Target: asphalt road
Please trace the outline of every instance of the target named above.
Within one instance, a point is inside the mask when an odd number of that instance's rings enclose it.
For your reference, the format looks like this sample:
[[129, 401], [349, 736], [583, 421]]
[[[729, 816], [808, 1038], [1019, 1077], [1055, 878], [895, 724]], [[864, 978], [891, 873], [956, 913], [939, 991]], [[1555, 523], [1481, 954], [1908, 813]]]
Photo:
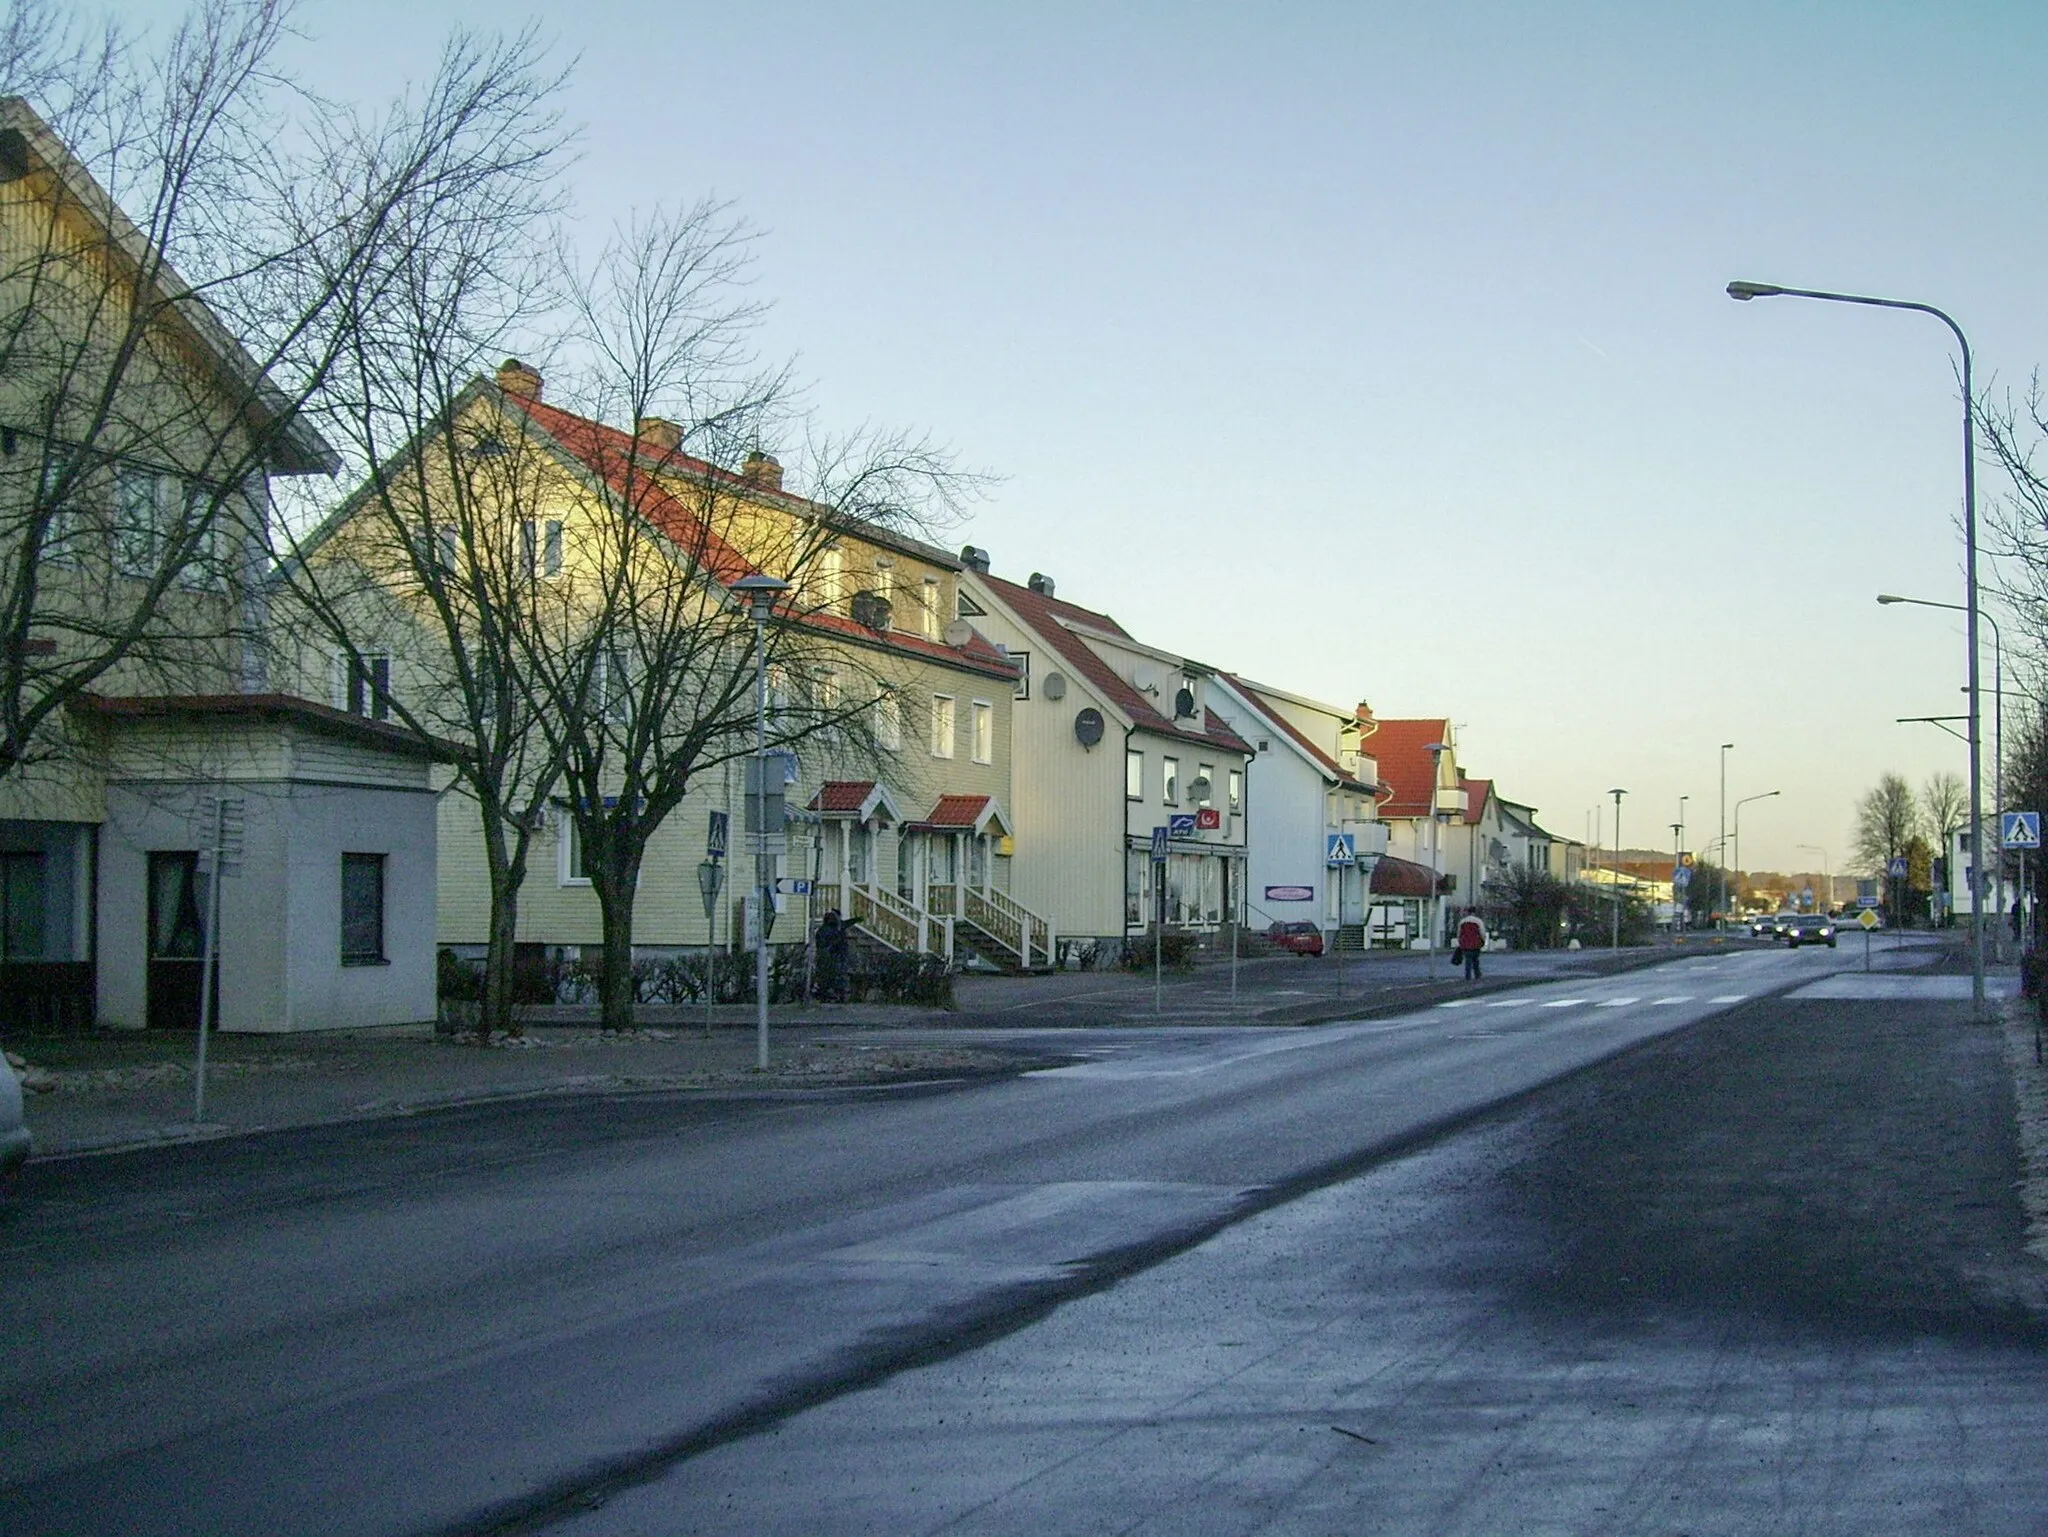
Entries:
[[651, 1096], [498, 1107], [48, 1167], [4, 1213], [0, 1258], [10, 1304], [0, 1334], [0, 1421], [9, 1427], [0, 1526], [9, 1533], [468, 1531], [707, 1468], [807, 1409], [967, 1350], [1263, 1212], [1227, 1240], [1288, 1217], [1274, 1210], [1586, 1065], [1842, 965], [1850, 953], [1765, 951], [1703, 957], [1596, 982], [1564, 982], [1397, 1018], [1311, 1029], [1172, 1028], [1001, 1037], [1078, 1054], [1078, 1060], [1010, 1081], [955, 1088], [714, 1100]]
[[2048, 1525], [2048, 1293], [2009, 1192], [2016, 1158], [1997, 1031], [1969, 1024], [1966, 1004], [1814, 996], [1751, 1004], [1359, 1177], [1248, 1220], [1186, 1253], [974, 1352], [909, 1372], [696, 1457], [545, 1528], [554, 1537], [695, 1533], [1432, 1534], [2037, 1534]]

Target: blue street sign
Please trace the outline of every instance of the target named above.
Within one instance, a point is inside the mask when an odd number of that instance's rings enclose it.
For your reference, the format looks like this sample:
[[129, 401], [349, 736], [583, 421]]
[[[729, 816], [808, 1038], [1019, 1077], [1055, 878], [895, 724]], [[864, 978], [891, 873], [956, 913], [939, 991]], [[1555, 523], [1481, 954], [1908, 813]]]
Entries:
[[775, 882], [775, 892], [784, 895], [810, 895], [812, 891], [812, 881], [804, 878], [778, 878]]
[[2041, 842], [2040, 815], [2037, 811], [2006, 812], [2003, 817], [2003, 846], [2009, 849], [2022, 848], [2040, 848]]
[[1151, 831], [1151, 858], [1154, 863], [1166, 863], [1169, 829], [1164, 826], [1155, 826]]
[[1675, 890], [1680, 891], [1688, 889], [1692, 881], [1693, 870], [1690, 866], [1679, 865], [1674, 867], [1673, 876], [1673, 885]]
[[1890, 879], [1904, 879], [1908, 877], [1909, 869], [1908, 859], [1903, 856], [1895, 856], [1888, 861], [1887, 874]]
[[709, 814], [709, 824], [707, 836], [707, 856], [714, 859], [724, 856], [728, 851], [729, 814], [720, 810], [711, 810]]
[[1326, 834], [1326, 867], [1346, 867], [1356, 864], [1355, 836], [1348, 833]]
[[1172, 813], [1169, 817], [1169, 836], [1176, 838], [1194, 837], [1197, 829], [1197, 816], [1193, 813]]

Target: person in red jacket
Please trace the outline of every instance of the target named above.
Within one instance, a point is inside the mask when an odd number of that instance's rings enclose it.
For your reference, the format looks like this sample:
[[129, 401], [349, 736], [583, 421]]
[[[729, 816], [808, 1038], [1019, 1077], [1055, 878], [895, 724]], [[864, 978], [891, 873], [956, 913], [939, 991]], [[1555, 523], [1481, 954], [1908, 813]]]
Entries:
[[1457, 927], [1456, 936], [1456, 949], [1466, 980], [1478, 980], [1481, 973], [1480, 958], [1488, 943], [1488, 934], [1482, 919], [1474, 908], [1467, 908]]

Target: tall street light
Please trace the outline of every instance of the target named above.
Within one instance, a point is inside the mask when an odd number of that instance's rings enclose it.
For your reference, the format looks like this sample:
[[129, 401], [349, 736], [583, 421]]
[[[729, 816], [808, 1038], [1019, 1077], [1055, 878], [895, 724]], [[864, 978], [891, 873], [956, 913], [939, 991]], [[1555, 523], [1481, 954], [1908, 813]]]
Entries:
[[[1982, 842], [1979, 645], [1976, 516], [1974, 488], [1974, 436], [1972, 362], [1967, 338], [1953, 318], [1938, 308], [1922, 303], [1859, 295], [1799, 289], [1737, 280], [1727, 285], [1728, 296], [1739, 301], [1782, 296], [1917, 312], [1939, 319], [1953, 333], [1961, 352], [1963, 482], [1969, 709], [1968, 725], [1970, 822], [1977, 844]], [[1985, 939], [1981, 882], [1973, 880], [1971, 888], [1972, 982], [1973, 1013], [1982, 1018], [1986, 1010]]]
[[[1994, 639], [1994, 816], [1998, 832], [1994, 841], [1997, 853], [1996, 876], [1996, 911], [2002, 917], [2005, 911], [2004, 874], [2004, 838], [2002, 782], [2002, 684], [2003, 662], [2002, 633], [1994, 615], [1984, 611], [1980, 617], [1992, 627]], [[1904, 604], [1967, 613], [1965, 606], [1880, 593], [1875, 600], [1881, 605]], [[1981, 879], [1983, 867], [1982, 828], [1976, 825], [1972, 831], [1973, 884]], [[1942, 850], [1944, 867], [1950, 862], [1951, 849]]]
[[1739, 835], [1740, 813], [1742, 806], [1758, 800], [1775, 797], [1782, 793], [1778, 789], [1738, 800], [1735, 806], [1734, 815], [1733, 850], [1732, 862], [1740, 874], [1739, 843]]
[[1612, 946], [1618, 953], [1621, 910], [1620, 877], [1621, 827], [1621, 800], [1627, 792], [1623, 789], [1617, 788], [1610, 790], [1615, 802], [1614, 889], [1613, 935]]
[[1828, 852], [1823, 846], [1802, 843], [1795, 846], [1803, 850], [1812, 850], [1821, 854], [1822, 858], [1826, 908], [1832, 909], [1833, 904], [1833, 892], [1831, 870]]
[[1677, 874], [1683, 854], [1686, 804], [1690, 797], [1682, 795], [1679, 799], [1678, 821], [1673, 825], [1674, 839], [1673, 916], [1674, 927], [1681, 930], [1684, 926], [1685, 906], [1678, 901]]
[[1720, 744], [1720, 796], [1717, 832], [1717, 842], [1720, 852], [1716, 861], [1721, 870], [1719, 907], [1724, 928], [1729, 910], [1727, 853], [1726, 753], [1736, 745], [1730, 742]]
[[746, 598], [755, 630], [757, 744], [755, 794], [757, 905], [756, 989], [757, 993], [757, 1067], [765, 1072], [769, 1065], [768, 995], [769, 991], [768, 919], [772, 904], [773, 884], [768, 846], [768, 763], [766, 743], [766, 704], [765, 629], [779, 596], [789, 590], [789, 582], [756, 572], [733, 583], [730, 590]]
[[1434, 977], [1435, 942], [1440, 925], [1439, 896], [1440, 877], [1438, 870], [1439, 857], [1437, 808], [1442, 755], [1452, 749], [1445, 742], [1432, 742], [1423, 749], [1432, 757], [1432, 777], [1429, 794], [1431, 890], [1426, 921], [1428, 925], [1426, 948], [1430, 977]]

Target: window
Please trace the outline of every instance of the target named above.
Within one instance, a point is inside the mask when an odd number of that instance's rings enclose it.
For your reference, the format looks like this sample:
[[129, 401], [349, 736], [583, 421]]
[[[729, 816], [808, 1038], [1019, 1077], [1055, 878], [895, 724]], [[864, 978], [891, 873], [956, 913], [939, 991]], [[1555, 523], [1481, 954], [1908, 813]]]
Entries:
[[342, 658], [341, 665], [346, 677], [339, 706], [349, 713], [379, 720], [389, 719], [391, 704], [391, 659], [387, 653], [367, 653], [360, 656]]
[[114, 566], [119, 574], [132, 577], [149, 577], [156, 568], [161, 521], [158, 504], [158, 477], [152, 472], [123, 467], [116, 476], [116, 514], [113, 543]]
[[558, 877], [559, 883], [565, 885], [588, 885], [590, 878], [584, 855], [580, 826], [573, 812], [565, 807], [560, 813], [557, 839], [559, 868]]
[[0, 961], [44, 959], [45, 855], [39, 851], [0, 852]]
[[[612, 724], [623, 725], [629, 721], [633, 702], [631, 673], [626, 658], [620, 653], [607, 649], [596, 658], [595, 689], [603, 718]], [[772, 692], [769, 702], [771, 713], [775, 707]]]
[[1196, 784], [1192, 787], [1198, 796], [1199, 804], [1206, 806], [1211, 803], [1213, 796], [1213, 784], [1214, 774], [1213, 765], [1203, 763], [1198, 765]]
[[971, 706], [972, 756], [974, 762], [984, 764], [992, 763], [993, 747], [993, 708], [991, 703], [977, 700]]
[[343, 853], [341, 875], [341, 961], [343, 965], [381, 964], [384, 960], [384, 906], [385, 854]]
[[844, 556], [840, 548], [833, 546], [824, 550], [820, 556], [818, 602], [826, 612], [837, 613], [842, 610], [845, 598]]
[[900, 751], [902, 744], [902, 726], [900, 700], [886, 685], [877, 685], [874, 717], [876, 742], [882, 749], [892, 752]]
[[59, 564], [76, 565], [84, 554], [85, 519], [81, 514], [83, 484], [83, 451], [68, 445], [46, 443], [38, 497], [48, 512], [48, 522], [44, 531], [42, 549], [47, 558]]
[[1144, 798], [1144, 753], [1140, 750], [1127, 750], [1126, 767], [1126, 795], [1128, 800], [1139, 801]]
[[436, 554], [440, 569], [445, 572], [453, 573], [461, 569], [462, 544], [461, 533], [458, 527], [453, 525], [441, 525], [435, 530]]
[[1243, 772], [1239, 769], [1234, 769], [1228, 772], [1228, 805], [1232, 813], [1242, 812], [1243, 807]]
[[1031, 667], [1031, 655], [1029, 651], [1012, 649], [1008, 653], [1008, 658], [1018, 669], [1018, 676], [1014, 692], [1014, 698], [1021, 701], [1030, 699]]
[[563, 523], [559, 520], [529, 520], [522, 523], [523, 556], [528, 575], [552, 578], [560, 576], [562, 569]]
[[922, 603], [919, 614], [920, 633], [927, 639], [937, 639], [939, 632], [940, 605], [941, 597], [939, 580], [932, 577], [924, 577], [922, 587]]
[[934, 695], [932, 700], [931, 721], [931, 753], [935, 758], [950, 759], [954, 757], [956, 732], [955, 699], [946, 695]]
[[1178, 804], [1179, 789], [1178, 774], [1178, 760], [1174, 757], [1165, 757], [1162, 761], [1162, 781], [1163, 803], [1169, 806]]

